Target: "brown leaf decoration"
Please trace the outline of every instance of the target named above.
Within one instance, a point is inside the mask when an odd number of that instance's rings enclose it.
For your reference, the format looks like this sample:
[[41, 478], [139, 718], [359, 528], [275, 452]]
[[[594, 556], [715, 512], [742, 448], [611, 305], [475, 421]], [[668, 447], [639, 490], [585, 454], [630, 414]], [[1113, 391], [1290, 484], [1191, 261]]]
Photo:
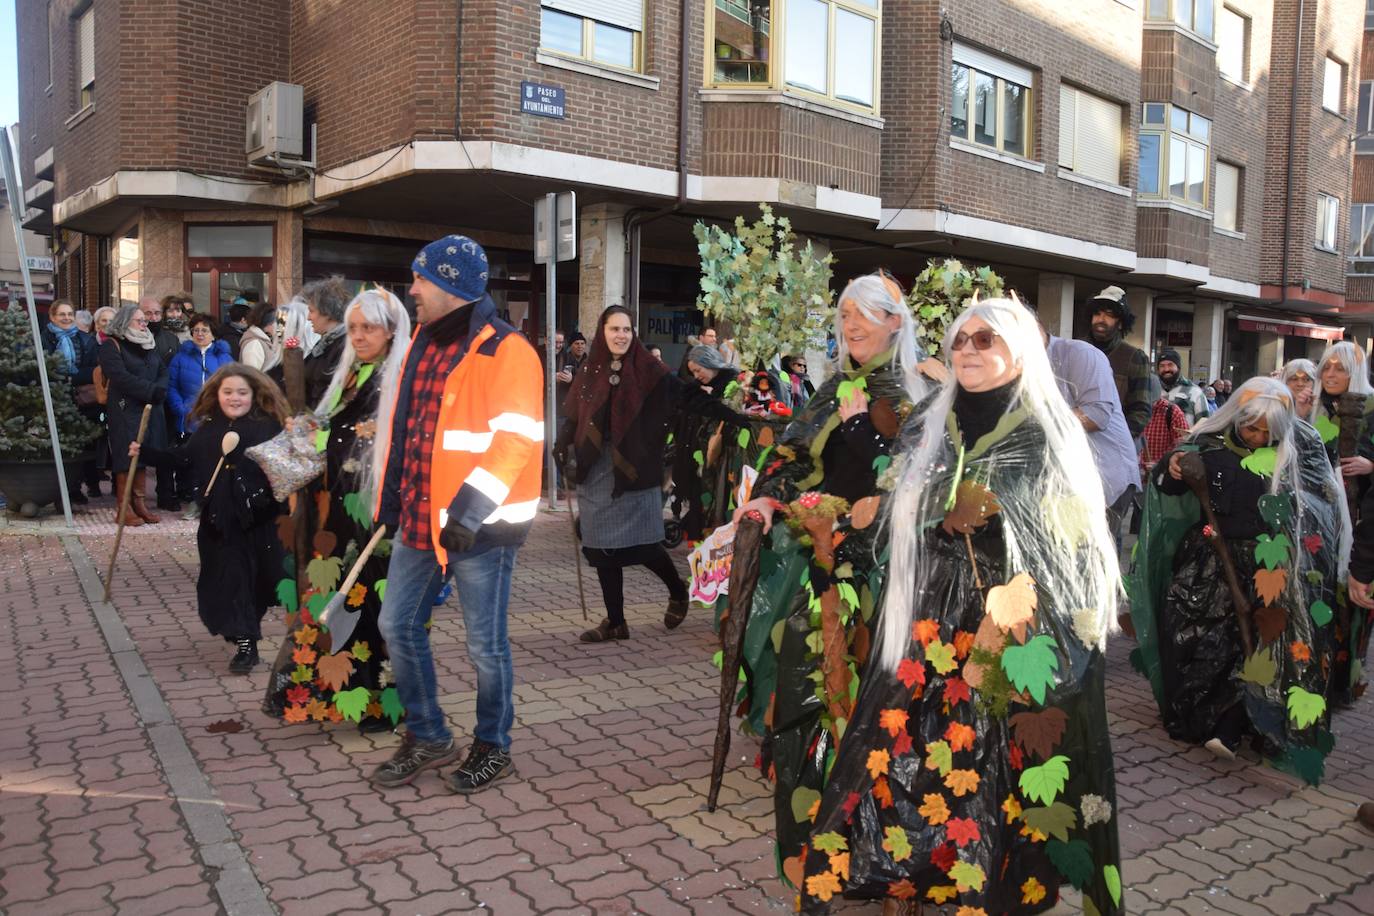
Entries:
[[316, 532], [312, 540], [312, 548], [317, 554], [327, 557], [332, 555], [337, 545], [337, 538], [335, 534], [328, 530], [321, 530]]
[[853, 504], [850, 515], [852, 528], [859, 530], [863, 530], [867, 528], [876, 520], [881, 503], [881, 496], [868, 496], [860, 499]]
[[871, 645], [871, 632], [865, 623], [859, 618], [855, 626], [852, 642], [852, 652], [858, 666], [862, 669], [866, 662]]
[[947, 366], [940, 360], [930, 357], [920, 363], [918, 367], [922, 374], [934, 381], [938, 383], [942, 383], [947, 379], [949, 370]]
[[716, 430], [709, 439], [706, 454], [704, 467], [714, 467], [720, 456], [723, 445], [722, 424]]
[[317, 678], [332, 690], [337, 692], [347, 683], [354, 669], [351, 653], [343, 651], [336, 654], [321, 656], [317, 662]]
[[1257, 596], [1266, 604], [1273, 604], [1281, 595], [1286, 585], [1288, 572], [1283, 569], [1275, 569], [1271, 570], [1261, 569], [1255, 572], [1254, 581]]
[[971, 534], [978, 528], [983, 526], [989, 518], [1000, 511], [1000, 506], [994, 494], [977, 481], [966, 479], [957, 486], [955, 506], [946, 514], [942, 527], [949, 535], [962, 534]]
[[871, 403], [869, 407], [870, 420], [878, 433], [882, 436], [889, 439], [894, 438], [900, 430], [901, 420], [890, 400], [886, 398], [881, 398]]
[[784, 876], [791, 882], [793, 886], [799, 888], [802, 886], [804, 877], [804, 863], [801, 855], [784, 859], [782, 864], [783, 868]]
[[[984, 615], [973, 641], [973, 647], [994, 654], [999, 652], [1005, 647], [1006, 637], [990, 615]], [[972, 652], [962, 668], [962, 677], [972, 689], [981, 690], [986, 672], [986, 667], [972, 660]]]
[[319, 527], [324, 528], [327, 524], [331, 503], [330, 494], [327, 489], [321, 489], [315, 494], [316, 498], [318, 518], [317, 523]]
[[987, 613], [1002, 630], [1009, 630], [1027, 624], [1033, 619], [1037, 604], [1037, 598], [1034, 581], [1027, 573], [1017, 573], [1008, 584], [994, 586], [990, 589], [987, 599]]
[[1027, 752], [1047, 761], [1062, 738], [1068, 721], [1067, 714], [1061, 709], [1050, 707], [1037, 712], [1018, 713], [1010, 717], [1010, 724], [1017, 740]]
[[772, 446], [776, 440], [772, 426], [765, 425], [759, 431], [757, 435], [757, 443], [760, 448], [766, 448]]
[[294, 543], [294, 532], [295, 528], [293, 515], [279, 515], [276, 520], [276, 526], [278, 539], [283, 546], [289, 551]]
[[1288, 612], [1284, 607], [1275, 605], [1267, 605], [1254, 612], [1254, 620], [1258, 633], [1265, 644], [1271, 643], [1281, 638], [1285, 632], [1288, 620]]

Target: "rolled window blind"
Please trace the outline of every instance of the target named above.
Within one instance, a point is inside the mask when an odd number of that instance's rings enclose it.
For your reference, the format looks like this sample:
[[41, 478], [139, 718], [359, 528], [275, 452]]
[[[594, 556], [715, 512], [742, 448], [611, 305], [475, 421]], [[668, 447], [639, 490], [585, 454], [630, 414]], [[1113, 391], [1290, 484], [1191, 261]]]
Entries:
[[543, 0], [542, 6], [639, 32], [643, 32], [644, 0]]

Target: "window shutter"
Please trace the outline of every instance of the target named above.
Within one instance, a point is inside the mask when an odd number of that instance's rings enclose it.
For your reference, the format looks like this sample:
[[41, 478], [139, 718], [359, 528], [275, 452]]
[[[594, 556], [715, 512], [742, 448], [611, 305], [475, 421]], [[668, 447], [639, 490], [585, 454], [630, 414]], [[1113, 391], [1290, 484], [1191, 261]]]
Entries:
[[78, 91], [94, 83], [94, 13], [93, 8], [88, 8], [80, 17], [77, 22], [78, 68]]
[[1214, 192], [1214, 219], [1216, 227], [1232, 231], [1238, 231], [1239, 169], [1231, 164], [1218, 161], [1216, 167], [1216, 184]]
[[1075, 159], [1076, 133], [1075, 126], [1077, 115], [1076, 99], [1078, 94], [1075, 89], [1061, 84], [1059, 124], [1059, 166], [1073, 171]]
[[542, 6], [638, 32], [643, 32], [644, 0], [543, 0]]
[[1073, 169], [1084, 176], [1115, 185], [1121, 183], [1121, 160], [1122, 144], [1121, 105], [1082, 91], [1074, 90], [1077, 104], [1075, 131], [1077, 143]]

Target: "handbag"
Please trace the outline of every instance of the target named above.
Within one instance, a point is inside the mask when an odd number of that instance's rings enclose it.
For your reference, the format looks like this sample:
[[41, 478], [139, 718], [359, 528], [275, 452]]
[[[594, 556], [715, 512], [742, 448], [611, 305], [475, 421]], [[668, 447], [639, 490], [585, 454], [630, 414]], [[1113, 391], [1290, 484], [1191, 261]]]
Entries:
[[105, 404], [108, 398], [108, 385], [103, 383], [103, 375], [98, 366], [94, 371], [95, 375], [93, 383], [75, 386], [75, 401], [78, 406], [88, 406]]
[[245, 454], [259, 465], [270, 483], [275, 498], [279, 503], [324, 474], [327, 456], [317, 448], [317, 435], [325, 426], [319, 415], [304, 413], [289, 421], [288, 426], [271, 439], [245, 450]]

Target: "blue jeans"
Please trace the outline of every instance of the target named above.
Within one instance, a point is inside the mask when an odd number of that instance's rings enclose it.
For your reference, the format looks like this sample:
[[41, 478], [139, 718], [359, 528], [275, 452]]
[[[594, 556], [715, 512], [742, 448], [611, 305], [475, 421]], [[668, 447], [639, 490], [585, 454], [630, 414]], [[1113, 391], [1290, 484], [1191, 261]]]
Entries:
[[[406, 547], [399, 536], [394, 540], [379, 624], [387, 646], [400, 698], [405, 708], [407, 730], [418, 740], [426, 742], [448, 741], [452, 736], [438, 703], [436, 675], [427, 627], [434, 609], [434, 600], [446, 577], [433, 551]], [[513, 722], [513, 669], [507, 629], [507, 608], [517, 547], [497, 546], [462, 554], [450, 554], [448, 572], [454, 579], [464, 616], [468, 655], [477, 675], [476, 739], [506, 749], [510, 746], [509, 732]]]

